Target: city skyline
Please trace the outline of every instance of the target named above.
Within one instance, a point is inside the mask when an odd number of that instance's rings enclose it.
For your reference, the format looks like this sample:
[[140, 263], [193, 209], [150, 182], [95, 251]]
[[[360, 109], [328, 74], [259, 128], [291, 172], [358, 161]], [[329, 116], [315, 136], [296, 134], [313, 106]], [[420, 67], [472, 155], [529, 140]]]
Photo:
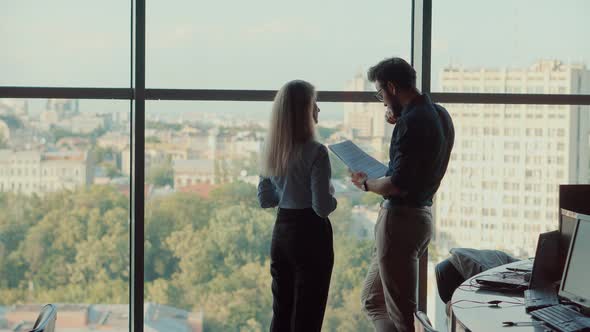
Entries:
[[[525, 235], [550, 229], [556, 223], [557, 183], [582, 182], [589, 178], [588, 146], [580, 143], [580, 137], [589, 139], [586, 126], [573, 133], [571, 124], [590, 119], [587, 107], [560, 105], [493, 105], [445, 105], [454, 118], [457, 135], [454, 153], [444, 181], [435, 200], [435, 233], [429, 265], [429, 305], [434, 319], [438, 317], [434, 279], [431, 269], [435, 261], [444, 257], [449, 246], [464, 246], [502, 249], [521, 257], [532, 251], [537, 237]], [[112, 194], [125, 201], [129, 194], [130, 149], [129, 112], [125, 102], [101, 101], [100, 112], [88, 111], [84, 100], [14, 100], [0, 100], [0, 130], [3, 136], [0, 163], [6, 166], [0, 174], [0, 197], [15, 197], [20, 200], [53, 199], [67, 194], [86, 196], [94, 190], [113, 190]], [[189, 204], [219, 204], [217, 191], [228, 187], [247, 196], [257, 182], [257, 160], [267, 124], [263, 111], [259, 121], [249, 116], [236, 119], [232, 112], [221, 114], [210, 110], [202, 112], [191, 107], [192, 102], [169, 102], [169, 106], [181, 104], [188, 109], [177, 114], [149, 112], [146, 117], [146, 173], [145, 196], [151, 210], [164, 201], [189, 200]], [[449, 92], [586, 93], [590, 70], [556, 61], [538, 61], [509, 70], [455, 65], [444, 68], [443, 89]], [[333, 126], [319, 128], [321, 142], [326, 144], [350, 138], [386, 163], [391, 126], [385, 126], [381, 114], [384, 109], [380, 103], [341, 103], [339, 120], [332, 120]], [[346, 169], [334, 158], [332, 165], [336, 194], [341, 204], [334, 218], [347, 226], [337, 232], [344, 244], [355, 240], [364, 247], [370, 241], [379, 197], [366, 197], [346, 180]], [[146, 281], [152, 302], [183, 309], [200, 306], [204, 302], [176, 302], [167, 294], [179, 285], [170, 269], [164, 279]], [[349, 78], [350, 89], [361, 91], [372, 87], [361, 72]], [[178, 217], [168, 211], [149, 215], [156, 224]], [[70, 267], [84, 269], [78, 261], [91, 253], [82, 250]], [[149, 255], [172, 255], [167, 244]], [[198, 275], [205, 272], [192, 265], [183, 272]], [[532, 181], [540, 177], [548, 179], [551, 189]], [[497, 223], [514, 209], [524, 212], [509, 216], [511, 221]], [[493, 235], [500, 226], [510, 242]], [[184, 291], [197, 292], [204, 281], [197, 278], [195, 287]], [[339, 284], [339, 291], [348, 294], [357, 290]], [[208, 238], [214, 235], [202, 231], [191, 236]], [[148, 272], [156, 276], [163, 265], [156, 265]], [[29, 294], [25, 285], [10, 290]], [[119, 222], [126, 223], [127, 215], [119, 211]], [[241, 223], [247, 226], [257, 221], [247, 217]], [[204, 325], [207, 321], [212, 309], [204, 309]], [[81, 303], [87, 294], [79, 293], [77, 301], [69, 304]], [[177, 248], [174, 258], [180, 259], [182, 250]], [[85, 158], [75, 157], [76, 151], [82, 151]], [[170, 234], [164, 233], [170, 243], [175, 243]], [[260, 210], [253, 206], [245, 215]], [[346, 254], [345, 259], [363, 259]], [[267, 301], [260, 293], [255, 300]], [[30, 236], [39, 236], [32, 227]], [[545, 204], [544, 210], [531, 208]], [[189, 227], [191, 222], [186, 220], [182, 227]], [[544, 162], [551, 162], [545, 171]], [[270, 102], [260, 104], [270, 108]], [[242, 207], [231, 205], [229, 210]], [[572, 165], [580, 166], [572, 172]], [[265, 319], [256, 322], [264, 325]]]
[[[172, 332], [267, 331], [273, 318], [269, 251], [275, 210], [260, 208], [256, 199], [260, 155], [269, 123], [272, 101], [258, 102], [232, 101], [145, 100], [143, 133], [132, 128], [131, 117], [137, 104], [128, 96], [120, 100], [0, 98], [0, 288], [0, 332], [30, 330], [42, 303], [58, 303], [57, 330], [128, 332], [131, 318], [140, 308], [133, 292], [144, 293], [143, 330]], [[295, 2], [267, 0], [217, 2], [105, 0], [99, 2], [10, 0], [0, 10], [0, 87], [19, 87], [118, 88], [131, 92], [136, 68], [147, 89], [190, 89], [277, 90], [287, 81], [304, 78], [321, 91], [376, 91], [367, 78], [367, 68], [393, 55], [410, 61], [413, 39], [431, 44], [425, 51], [431, 73], [416, 73], [431, 80], [430, 93], [490, 93], [516, 101], [501, 94], [539, 94], [522, 98], [532, 103], [556, 94], [590, 94], [590, 43], [586, 43], [590, 0], [505, 0], [482, 2], [466, 0], [436, 0], [424, 3], [410, 0], [376, 0], [369, 3], [307, 0]], [[455, 123], [455, 143], [448, 169], [433, 202], [434, 234], [428, 250], [427, 274], [420, 270], [419, 290], [427, 293], [427, 312], [439, 331], [447, 331], [445, 307], [438, 296], [434, 265], [446, 258], [451, 247], [498, 249], [522, 259], [533, 255], [538, 233], [558, 228], [559, 184], [590, 183], [590, 105], [445, 104]], [[373, 235], [382, 197], [363, 192], [351, 184], [347, 167], [331, 153], [332, 183], [339, 207], [331, 214], [335, 259], [323, 331], [373, 331], [361, 310], [362, 284], [373, 249]], [[316, 139], [326, 145], [349, 139], [386, 164], [393, 127], [384, 122], [385, 105], [375, 100], [371, 103], [321, 102]], [[131, 145], [137, 133], [145, 138], [144, 160], [133, 159]], [[144, 167], [143, 195], [133, 181], [133, 166]], [[145, 48], [134, 48], [135, 29], [145, 36]], [[414, 7], [429, 20], [412, 27]], [[142, 253], [143, 271], [136, 271], [133, 254]], [[485, 101], [477, 96], [457, 96], [461, 101]], [[577, 98], [562, 98], [570, 103], [581, 102]], [[432, 34], [420, 34], [429, 25]]]

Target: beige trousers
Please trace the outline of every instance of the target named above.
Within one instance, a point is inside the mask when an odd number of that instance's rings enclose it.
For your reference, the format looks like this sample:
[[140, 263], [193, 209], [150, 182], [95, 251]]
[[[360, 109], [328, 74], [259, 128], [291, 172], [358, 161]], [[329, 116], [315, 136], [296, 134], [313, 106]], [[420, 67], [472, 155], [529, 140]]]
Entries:
[[364, 284], [361, 296], [363, 313], [374, 323], [376, 331], [381, 332], [390, 331], [407, 332], [414, 332], [413, 315], [416, 309], [416, 293], [418, 260], [428, 246], [432, 233], [432, 215], [430, 207], [413, 208], [401, 206], [397, 207], [381, 208], [375, 228], [375, 248], [368, 272]]

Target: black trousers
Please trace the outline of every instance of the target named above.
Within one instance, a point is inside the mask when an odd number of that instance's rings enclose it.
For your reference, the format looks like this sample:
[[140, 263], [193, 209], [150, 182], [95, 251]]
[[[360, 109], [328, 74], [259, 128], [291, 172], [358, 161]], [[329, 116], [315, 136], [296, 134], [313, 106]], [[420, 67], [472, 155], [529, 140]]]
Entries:
[[321, 331], [322, 324], [327, 301], [332, 269], [334, 260], [332, 230], [329, 219], [317, 216], [313, 210], [309, 208], [300, 210], [290, 209], [279, 209], [273, 233], [271, 245], [271, 266], [273, 302], [273, 317], [270, 330], [274, 332], [282, 332], [303, 331], [308, 332]]

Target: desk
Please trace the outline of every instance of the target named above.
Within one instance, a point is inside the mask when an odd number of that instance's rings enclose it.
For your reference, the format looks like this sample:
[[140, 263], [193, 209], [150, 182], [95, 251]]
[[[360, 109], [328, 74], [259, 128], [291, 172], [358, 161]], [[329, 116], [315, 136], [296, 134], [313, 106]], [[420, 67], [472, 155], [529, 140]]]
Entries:
[[[503, 327], [502, 322], [506, 321], [519, 322], [531, 322], [535, 321], [530, 315], [525, 312], [524, 304], [520, 305], [500, 303], [499, 307], [495, 308], [466, 301], [473, 301], [484, 302], [495, 300], [524, 303], [523, 293], [510, 293], [481, 290], [467, 286], [475, 284], [475, 278], [481, 275], [505, 271], [507, 267], [519, 264], [521, 262], [515, 262], [488, 270], [465, 281], [453, 294], [451, 303], [456, 303], [451, 307], [450, 331], [494, 332], [498, 331], [517, 332], [536, 332], [551, 331], [549, 328], [538, 323], [534, 326], [523, 326]], [[456, 302], [465, 300], [459, 303]]]

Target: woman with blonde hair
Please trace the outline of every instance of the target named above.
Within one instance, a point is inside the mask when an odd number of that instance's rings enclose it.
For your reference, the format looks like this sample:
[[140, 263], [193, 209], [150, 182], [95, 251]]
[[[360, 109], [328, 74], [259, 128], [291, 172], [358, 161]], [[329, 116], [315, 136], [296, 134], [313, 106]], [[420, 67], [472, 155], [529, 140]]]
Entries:
[[272, 237], [271, 250], [271, 267], [273, 302], [273, 317], [270, 331], [304, 331], [309, 332], [320, 331], [325, 310], [334, 258], [331, 226], [328, 215], [336, 209], [337, 203], [333, 195], [334, 191], [330, 183], [331, 171], [327, 148], [315, 140], [315, 126], [318, 121], [319, 108], [317, 107], [315, 88], [309, 83], [300, 79], [286, 83], [278, 92], [274, 101], [268, 135], [266, 140], [261, 162], [261, 174], [258, 190], [258, 199], [262, 208], [279, 207]]

